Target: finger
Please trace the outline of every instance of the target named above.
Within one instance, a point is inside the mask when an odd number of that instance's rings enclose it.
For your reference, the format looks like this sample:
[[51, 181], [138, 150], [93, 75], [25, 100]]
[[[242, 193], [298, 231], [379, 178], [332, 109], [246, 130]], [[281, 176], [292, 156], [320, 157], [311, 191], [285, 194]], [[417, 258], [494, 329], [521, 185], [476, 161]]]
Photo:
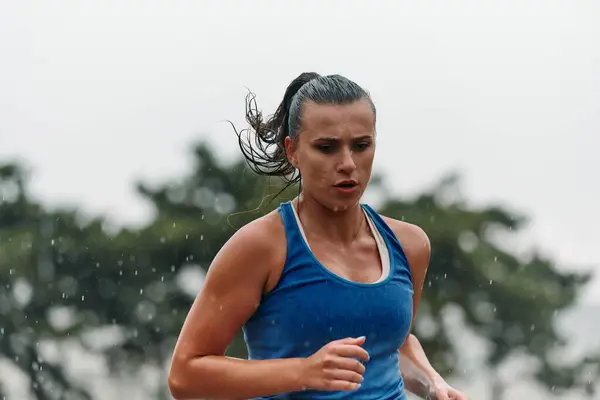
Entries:
[[346, 344], [344, 345], [338, 345], [333, 348], [333, 353], [337, 355], [343, 357], [357, 358], [364, 361], [369, 361], [369, 355], [367, 351], [363, 348], [359, 346], [355, 345], [350, 345]]
[[363, 363], [356, 359], [352, 358], [346, 358], [340, 357], [335, 360], [334, 365], [339, 369], [343, 370], [352, 371], [362, 375], [366, 369]]
[[365, 335], [360, 337], [356, 338], [351, 337], [335, 341], [335, 342], [343, 344], [352, 344], [361, 345], [365, 343], [366, 339]]
[[356, 383], [362, 383], [364, 379], [362, 374], [358, 373], [354, 371], [341, 369], [331, 369], [326, 371], [325, 372], [327, 377], [331, 380], [340, 381], [344, 381]]
[[327, 382], [325, 390], [328, 391], [354, 391], [360, 388], [361, 385], [359, 383], [344, 381], [346, 380], [333, 380]]
[[446, 392], [440, 391], [436, 391], [435, 395], [435, 399], [438, 400], [451, 400], [448, 396]]
[[450, 392], [450, 397], [449, 395], [450, 400], [468, 400], [467, 396], [457, 391], [454, 390]]

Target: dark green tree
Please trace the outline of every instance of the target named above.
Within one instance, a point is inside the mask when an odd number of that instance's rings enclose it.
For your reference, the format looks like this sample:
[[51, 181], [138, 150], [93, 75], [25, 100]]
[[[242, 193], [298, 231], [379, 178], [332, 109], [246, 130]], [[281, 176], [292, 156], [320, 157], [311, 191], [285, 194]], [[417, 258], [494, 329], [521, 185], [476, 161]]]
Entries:
[[450, 175], [434, 186], [412, 199], [387, 199], [381, 209], [383, 214], [419, 225], [428, 233], [432, 244], [432, 257], [423, 295], [421, 314], [436, 324], [435, 329], [420, 330], [417, 324], [417, 332], [435, 365], [452, 374], [453, 361], [461, 358], [461, 349], [453, 345], [443, 321], [445, 312], [452, 307], [460, 309], [467, 329], [486, 339], [492, 346], [487, 358], [487, 366], [491, 371], [491, 400], [503, 399], [504, 388], [510, 387], [511, 382], [502, 382], [497, 371], [513, 354], [524, 354], [539, 361], [530, 376], [553, 392], [580, 387], [592, 394], [591, 380], [584, 373], [594, 366], [598, 374], [598, 358], [589, 357], [571, 365], [562, 365], [552, 358], [553, 353], [565, 345], [567, 341], [559, 333], [555, 324], [556, 316], [573, 306], [582, 287], [591, 278], [589, 273], [564, 272], [546, 257], [536, 252], [526, 255], [516, 255], [501, 244], [511, 240], [526, 223], [525, 218], [501, 207], [493, 206], [477, 209], [471, 207], [461, 195], [458, 176]]
[[[24, 173], [14, 165], [3, 167], [0, 172], [0, 253], [0, 318], [2, 355], [30, 376], [32, 391], [37, 399], [51, 399], [65, 392], [84, 398], [90, 396], [68, 376], [59, 362], [43, 361], [37, 342], [76, 340], [91, 352], [104, 355], [119, 376], [130, 373], [133, 380], [140, 367], [153, 366], [163, 373], [155, 398], [168, 398], [165, 373], [176, 338], [201, 282], [193, 284], [192, 277], [201, 277], [220, 248], [240, 226], [276, 208], [279, 202], [298, 194], [298, 187], [289, 188], [274, 200], [273, 195], [281, 189], [281, 183], [274, 179], [267, 181], [256, 176], [239, 159], [224, 165], [206, 144], [199, 144], [193, 150], [192, 168], [186, 176], [159, 185], [139, 184], [137, 189], [141, 196], [153, 205], [155, 217], [145, 226], [111, 232], [102, 218], [87, 218], [74, 210], [49, 211], [31, 199], [26, 190]], [[461, 198], [455, 180], [449, 179], [410, 200], [385, 197], [379, 210], [384, 214], [421, 225], [431, 238], [433, 254], [419, 319], [430, 318], [439, 328], [432, 334], [417, 324], [417, 332], [435, 366], [444, 372], [451, 373], [452, 360], [461, 357], [442, 325], [444, 312], [451, 306], [461, 310], [467, 328], [493, 344], [487, 361], [494, 371], [512, 354], [522, 352], [539, 361], [539, 366], [531, 377], [554, 389], [590, 386], [586, 368], [595, 367], [593, 358], [565, 366], [552, 361], [552, 352], [564, 342], [554, 327], [554, 314], [572, 305], [580, 288], [589, 279], [586, 274], [561, 273], [551, 261], [538, 254], [523, 259], [499, 244], [499, 237], [512, 237], [525, 221], [500, 207], [473, 209]], [[228, 351], [231, 356], [245, 357], [247, 352], [239, 336]], [[114, 333], [110, 342], [98, 343], [91, 334], [106, 331]], [[68, 323], [57, 324], [52, 316], [58, 309], [70, 315]], [[372, 183], [386, 193], [385, 181], [376, 180]], [[500, 390], [495, 390], [496, 399], [501, 398]]]

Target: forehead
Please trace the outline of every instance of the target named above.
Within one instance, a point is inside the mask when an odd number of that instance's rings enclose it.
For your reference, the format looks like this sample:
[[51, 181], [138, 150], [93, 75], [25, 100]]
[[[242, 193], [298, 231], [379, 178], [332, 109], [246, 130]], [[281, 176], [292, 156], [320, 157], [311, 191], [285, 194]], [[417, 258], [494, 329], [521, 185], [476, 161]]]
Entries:
[[339, 105], [333, 104], [317, 104], [313, 102], [308, 102], [303, 105], [301, 121], [302, 131], [306, 136], [322, 136], [337, 137], [347, 135], [361, 135], [374, 134], [375, 127], [374, 114], [369, 100], [361, 100], [352, 103]]

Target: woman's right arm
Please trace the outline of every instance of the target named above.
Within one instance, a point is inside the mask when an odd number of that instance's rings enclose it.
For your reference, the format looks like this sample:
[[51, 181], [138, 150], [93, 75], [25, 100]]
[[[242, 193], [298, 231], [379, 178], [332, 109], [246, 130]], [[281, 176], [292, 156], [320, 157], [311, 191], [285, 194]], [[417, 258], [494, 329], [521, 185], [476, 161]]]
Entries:
[[277, 214], [271, 214], [247, 225], [234, 234], [217, 255], [208, 271], [203, 287], [195, 300], [185, 321], [174, 351], [169, 378], [169, 387], [174, 399], [248, 399], [309, 389], [336, 390], [356, 390], [361, 382], [364, 366], [355, 359], [368, 359], [368, 353], [361, 347], [363, 339], [348, 338], [329, 343], [311, 357], [302, 359], [244, 360], [225, 357], [225, 351], [243, 324], [249, 319], [259, 306], [265, 287], [273, 285], [272, 278], [273, 272], [282, 267], [286, 256], [285, 232]]
[[174, 351], [169, 377], [169, 386], [174, 399], [212, 398], [245, 399], [278, 393], [301, 390], [299, 360], [248, 361], [229, 358], [222, 356], [240, 328], [250, 317], [259, 305], [263, 291], [275, 262], [285, 262], [285, 246], [279, 248], [283, 250], [283, 258], [273, 243], [273, 232], [265, 239], [266, 225], [273, 225], [267, 218], [252, 222], [241, 229], [222, 247], [209, 268], [203, 287], [194, 302], [185, 321]]

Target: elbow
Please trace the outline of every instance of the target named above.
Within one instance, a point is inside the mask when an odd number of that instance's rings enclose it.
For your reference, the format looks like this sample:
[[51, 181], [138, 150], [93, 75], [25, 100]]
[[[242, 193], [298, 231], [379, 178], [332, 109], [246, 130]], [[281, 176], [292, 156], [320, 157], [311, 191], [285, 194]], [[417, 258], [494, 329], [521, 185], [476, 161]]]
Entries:
[[168, 386], [170, 393], [174, 400], [184, 400], [188, 397], [186, 395], [189, 391], [188, 385], [182, 377], [182, 375], [178, 371], [181, 367], [175, 369], [172, 365], [168, 378]]
[[[202, 375], [192, 371], [191, 364], [190, 366], [192, 360], [185, 358], [175, 356], [172, 361], [168, 377], [168, 386], [170, 393], [174, 400], [185, 400], [203, 398], [203, 385], [202, 380], [198, 378]], [[192, 375], [194, 376], [192, 380]]]
[[181, 380], [177, 374], [175, 374], [171, 371], [168, 378], [168, 386], [170, 393], [174, 400], [185, 400], [186, 398], [187, 389], [185, 383]]

